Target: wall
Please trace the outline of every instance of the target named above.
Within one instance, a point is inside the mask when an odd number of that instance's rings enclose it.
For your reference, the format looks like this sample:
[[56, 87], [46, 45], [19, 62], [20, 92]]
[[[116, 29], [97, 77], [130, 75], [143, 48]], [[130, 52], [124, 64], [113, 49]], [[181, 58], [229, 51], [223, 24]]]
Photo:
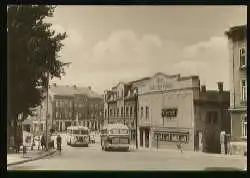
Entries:
[[[232, 109], [234, 106], [234, 89], [235, 91], [235, 107], [236, 107], [247, 106], [241, 102], [241, 92], [240, 83], [241, 79], [246, 79], [246, 69], [240, 69], [240, 68], [239, 49], [242, 47], [246, 46], [246, 40], [244, 41], [232, 42], [232, 40], [229, 40], [229, 50], [230, 52], [229, 57], [230, 67], [229, 72], [230, 78], [230, 94], [231, 92], [230, 99], [230, 105]], [[234, 60], [234, 64], [233, 63], [233, 58]], [[234, 70], [233, 67], [233, 65], [234, 66]]]
[[[173, 77], [168, 78], [160, 74], [152, 77], [147, 83], [147, 84], [139, 88], [139, 95], [138, 100], [139, 104], [138, 117], [139, 127], [143, 127], [147, 126], [151, 127], [151, 131], [152, 145], [154, 148], [156, 145], [156, 141], [154, 138], [154, 131], [160, 130], [164, 131], [185, 132], [189, 132], [189, 141], [187, 144], [183, 144], [184, 149], [194, 150], [194, 102], [194, 94], [193, 92], [195, 88], [199, 87], [199, 81], [198, 77], [189, 77], [185, 78]], [[178, 113], [176, 118], [164, 118], [164, 123], [162, 117], [162, 110], [167, 108], [178, 108]], [[172, 143], [164, 141], [160, 141], [160, 148], [176, 148], [176, 143]], [[146, 106], [150, 107], [149, 108], [149, 118], [146, 120], [145, 115]], [[141, 117], [141, 108], [143, 105], [143, 117]], [[163, 83], [156, 83], [160, 81]], [[160, 88], [156, 87], [160, 86]]]

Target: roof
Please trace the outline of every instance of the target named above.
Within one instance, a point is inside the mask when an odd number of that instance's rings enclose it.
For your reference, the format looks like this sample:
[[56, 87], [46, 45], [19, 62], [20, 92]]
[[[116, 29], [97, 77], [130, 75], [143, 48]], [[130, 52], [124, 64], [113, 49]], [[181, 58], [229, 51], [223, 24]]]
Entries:
[[97, 93], [90, 89], [86, 87], [80, 87], [70, 86], [58, 85], [60, 86], [56, 85], [58, 86], [51, 86], [50, 90], [53, 95], [67, 95], [65, 96], [72, 95], [85, 95], [91, 98], [98, 98], [102, 99], [103, 97]]
[[89, 130], [88, 127], [80, 126], [70, 126], [68, 127], [67, 128], [67, 129], [78, 130]]
[[126, 125], [118, 123], [114, 123], [116, 124], [108, 124], [103, 126], [103, 129], [113, 129], [111, 128], [120, 129], [128, 129], [128, 127]]
[[238, 25], [240, 26], [235, 26], [230, 28], [229, 30], [225, 32], [225, 36], [226, 34], [228, 38], [232, 38], [234, 40], [238, 40], [244, 38], [246, 38], [247, 30], [247, 26], [245, 25]]

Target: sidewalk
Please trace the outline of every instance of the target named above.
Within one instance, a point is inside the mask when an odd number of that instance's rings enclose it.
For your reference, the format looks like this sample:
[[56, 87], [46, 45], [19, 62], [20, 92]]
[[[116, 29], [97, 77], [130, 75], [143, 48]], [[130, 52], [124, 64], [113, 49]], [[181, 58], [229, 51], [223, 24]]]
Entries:
[[7, 166], [10, 166], [20, 164], [27, 162], [36, 160], [41, 159], [45, 157], [49, 156], [55, 153], [57, 151], [55, 150], [50, 150], [47, 152], [40, 150], [34, 150], [30, 151], [30, 150], [23, 156], [22, 152], [18, 153], [15, 153], [7, 154]]
[[[225, 158], [242, 159], [247, 159], [247, 157], [245, 156], [237, 155], [233, 155], [217, 154], [213, 153], [197, 152], [189, 150], [184, 150], [183, 153], [183, 155], [185, 155], [189, 157], [198, 156], [207, 156]], [[180, 155], [180, 151], [176, 149], [167, 149], [159, 148], [157, 151], [157, 148], [139, 148], [137, 151], [136, 147], [133, 146], [131, 150], [135, 152], [157, 152], [162, 153], [167, 152], [172, 155], [176, 154]]]

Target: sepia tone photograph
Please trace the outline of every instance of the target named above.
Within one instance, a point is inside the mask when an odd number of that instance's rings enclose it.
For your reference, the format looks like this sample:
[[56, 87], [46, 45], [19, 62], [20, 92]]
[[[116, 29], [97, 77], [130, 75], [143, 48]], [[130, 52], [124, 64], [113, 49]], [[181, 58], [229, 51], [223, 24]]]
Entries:
[[8, 84], [7, 129], [7, 170], [46, 170], [69, 171], [73, 170], [88, 171], [143, 171], [147, 170], [168, 171], [180, 171], [184, 170], [201, 171], [215, 170], [247, 171], [247, 6], [241, 6], [134, 6], [110, 5], [106, 6], [62, 5], [7, 5], [7, 58]]

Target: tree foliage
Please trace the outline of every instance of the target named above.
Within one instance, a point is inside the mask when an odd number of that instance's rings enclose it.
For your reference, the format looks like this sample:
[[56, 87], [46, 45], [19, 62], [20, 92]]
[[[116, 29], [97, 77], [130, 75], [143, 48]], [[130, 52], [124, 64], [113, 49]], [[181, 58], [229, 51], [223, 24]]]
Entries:
[[43, 94], [47, 86], [47, 76], [48, 72], [51, 80], [54, 77], [62, 77], [64, 73], [64, 68], [70, 63], [65, 63], [59, 60], [59, 53], [63, 46], [62, 41], [67, 37], [66, 33], [57, 33], [51, 29], [51, 24], [45, 21], [46, 17], [52, 17], [56, 7], [49, 5], [13, 5], [8, 7], [7, 23], [8, 35], [7, 40], [8, 38], [8, 119], [16, 119], [18, 115], [22, 113], [25, 116], [32, 114], [31, 109], [40, 105], [43, 98]]

